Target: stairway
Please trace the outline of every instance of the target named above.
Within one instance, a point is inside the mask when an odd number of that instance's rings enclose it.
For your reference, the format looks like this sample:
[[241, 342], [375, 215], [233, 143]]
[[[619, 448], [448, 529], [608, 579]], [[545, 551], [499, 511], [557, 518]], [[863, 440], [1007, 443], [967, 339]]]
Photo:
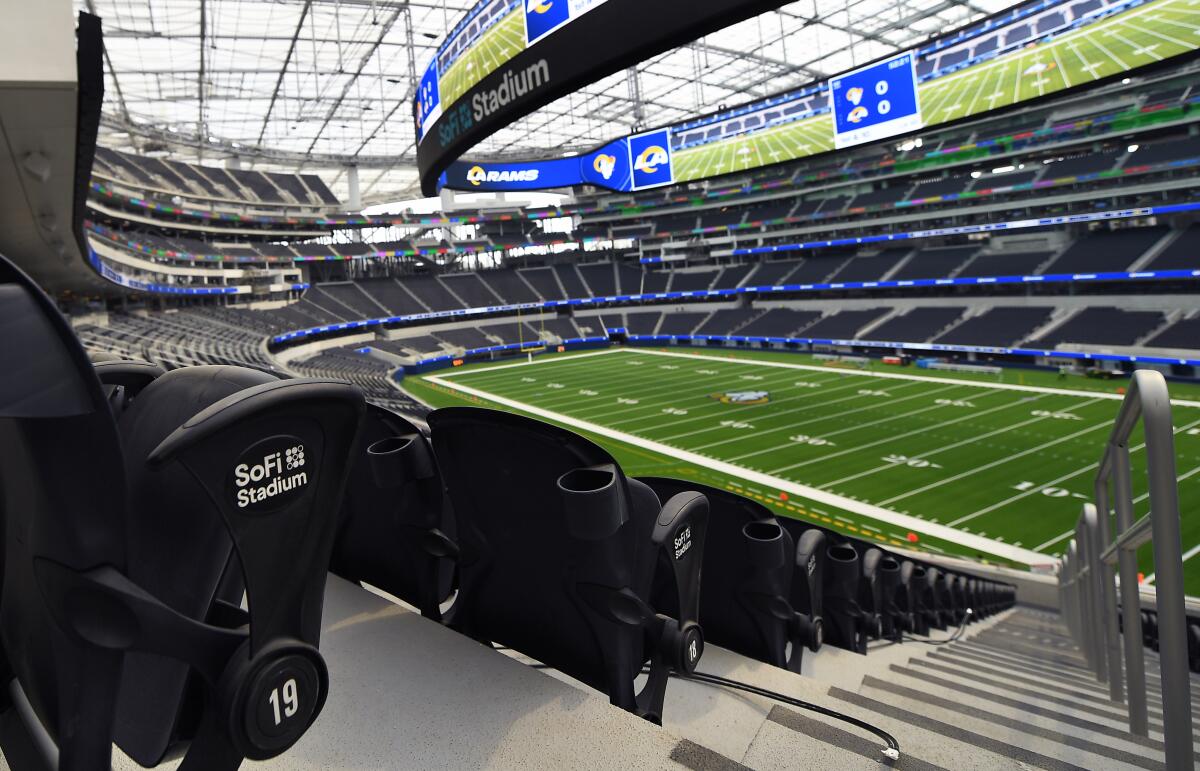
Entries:
[[[886, 761], [881, 754], [882, 741], [857, 727], [754, 695], [732, 696], [704, 684], [676, 682], [668, 692], [665, 728], [731, 761], [752, 768], [862, 768], [883, 765], [912, 769], [1164, 769], [1160, 711], [1156, 711], [1157, 670], [1148, 651], [1151, 715], [1149, 738], [1130, 735], [1124, 705], [1109, 701], [1107, 687], [1097, 682], [1056, 614], [1022, 607], [967, 627], [960, 640], [941, 645], [875, 643], [867, 658], [826, 647], [816, 655], [806, 654], [804, 677], [753, 662], [717, 647], [707, 649], [700, 670], [751, 683], [859, 718], [893, 734], [901, 746], [900, 761]], [[1200, 692], [1200, 678], [1192, 686]]]

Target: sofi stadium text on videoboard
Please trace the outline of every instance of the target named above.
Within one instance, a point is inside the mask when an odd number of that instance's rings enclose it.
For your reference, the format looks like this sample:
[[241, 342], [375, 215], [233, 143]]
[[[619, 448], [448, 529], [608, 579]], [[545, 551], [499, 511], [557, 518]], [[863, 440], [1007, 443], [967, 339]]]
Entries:
[[[478, 142], [522, 116], [607, 75], [705, 35], [785, 4], [784, 0], [540, 0], [480, 0], [449, 33], [424, 72], [413, 105], [418, 140], [417, 157], [423, 190], [429, 195], [436, 189], [441, 171]], [[496, 169], [492, 179], [516, 180], [542, 176], [541, 171], [514, 175]]]
[[[615, 140], [596, 150], [573, 157], [543, 161], [495, 163], [460, 160], [451, 163], [438, 181], [441, 186], [476, 191], [516, 190], [590, 184], [622, 191], [700, 180], [908, 134], [1108, 80], [1200, 49], [1195, 0], [1033, 0], [902, 52], [807, 86], [703, 117]], [[512, 17], [512, 35], [528, 35], [521, 13]], [[461, 93], [458, 74], [441, 81]], [[536, 0], [527, 0], [525, 17]]]

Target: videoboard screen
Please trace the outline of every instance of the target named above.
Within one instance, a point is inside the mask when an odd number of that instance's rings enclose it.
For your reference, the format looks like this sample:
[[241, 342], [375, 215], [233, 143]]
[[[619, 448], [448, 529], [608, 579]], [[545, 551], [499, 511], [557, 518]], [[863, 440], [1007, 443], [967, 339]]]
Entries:
[[418, 142], [417, 155], [423, 190], [427, 195], [435, 192], [439, 174], [480, 140], [531, 111], [607, 75], [716, 30], [785, 4], [784, 0], [510, 0], [480, 0], [451, 31], [424, 72], [413, 105]]
[[[916, 48], [773, 97], [657, 130], [669, 138], [652, 182], [638, 185], [634, 177], [598, 183], [613, 190], [629, 191], [657, 185], [687, 182], [748, 170], [898, 136], [1011, 107], [1123, 75], [1143, 67], [1195, 53], [1200, 47], [1194, 0], [1034, 0], [965, 27]], [[453, 188], [461, 188], [461, 180], [446, 174], [440, 183]], [[510, 189], [497, 182], [471, 188], [489, 190]], [[607, 148], [634, 141], [629, 137], [610, 143]], [[594, 179], [579, 179], [575, 184], [598, 184]], [[471, 163], [483, 169], [486, 178], [488, 163]]]

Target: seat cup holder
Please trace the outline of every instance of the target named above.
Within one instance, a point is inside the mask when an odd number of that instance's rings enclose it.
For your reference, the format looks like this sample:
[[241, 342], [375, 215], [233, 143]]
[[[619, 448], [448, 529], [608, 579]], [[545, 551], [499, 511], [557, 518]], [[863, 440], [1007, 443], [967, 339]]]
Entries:
[[826, 553], [830, 584], [836, 586], [844, 584], [848, 587], [854, 587], [859, 577], [859, 557], [857, 552], [852, 546], [843, 544], [829, 546]]
[[425, 443], [416, 435], [394, 436], [379, 440], [368, 446], [367, 453], [373, 477], [377, 485], [382, 488], [399, 487], [406, 482], [430, 478], [435, 472], [431, 455]]
[[753, 521], [745, 524], [742, 529], [746, 551], [751, 564], [765, 570], [775, 569], [785, 564], [788, 556], [781, 526], [775, 522], [765, 521]]
[[616, 469], [610, 465], [580, 468], [565, 473], [558, 478], [557, 483], [564, 506], [567, 531], [572, 537], [582, 540], [602, 540], [614, 534], [628, 519], [625, 499], [618, 484]]

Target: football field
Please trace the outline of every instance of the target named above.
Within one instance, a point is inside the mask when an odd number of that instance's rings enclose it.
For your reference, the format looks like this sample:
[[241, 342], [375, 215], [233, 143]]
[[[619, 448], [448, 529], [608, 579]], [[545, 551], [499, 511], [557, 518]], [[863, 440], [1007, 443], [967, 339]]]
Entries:
[[[1193, 0], [1154, 0], [1043, 42], [1032, 44], [919, 85], [918, 90], [922, 118], [926, 125], [945, 123], [1029, 100], [1183, 54], [1200, 48], [1200, 6]], [[743, 136], [737, 136], [672, 154], [675, 181], [688, 181], [833, 150], [833, 120], [827, 113]]]
[[[610, 449], [630, 475], [665, 474], [736, 490], [765, 502], [778, 515], [804, 519], [885, 544], [965, 555], [1008, 564], [1046, 566], [1065, 549], [1082, 502], [1090, 498], [1096, 464], [1120, 403], [1119, 384], [1074, 376], [1061, 380], [1053, 373], [1006, 370], [1002, 376], [934, 372], [874, 364], [867, 371], [835, 365], [802, 354], [628, 347], [573, 354], [550, 354], [509, 363], [474, 365], [405, 380], [405, 388], [436, 406], [474, 404], [524, 413], [577, 430]], [[1200, 389], [1173, 386], [1177, 464], [1183, 513], [1185, 556], [1200, 553]], [[1136, 434], [1131, 448], [1137, 515], [1148, 509], [1141, 442]], [[1200, 595], [1200, 559], [1187, 561], [1188, 594]], [[1150, 550], [1141, 550], [1142, 571], [1153, 581]]]

